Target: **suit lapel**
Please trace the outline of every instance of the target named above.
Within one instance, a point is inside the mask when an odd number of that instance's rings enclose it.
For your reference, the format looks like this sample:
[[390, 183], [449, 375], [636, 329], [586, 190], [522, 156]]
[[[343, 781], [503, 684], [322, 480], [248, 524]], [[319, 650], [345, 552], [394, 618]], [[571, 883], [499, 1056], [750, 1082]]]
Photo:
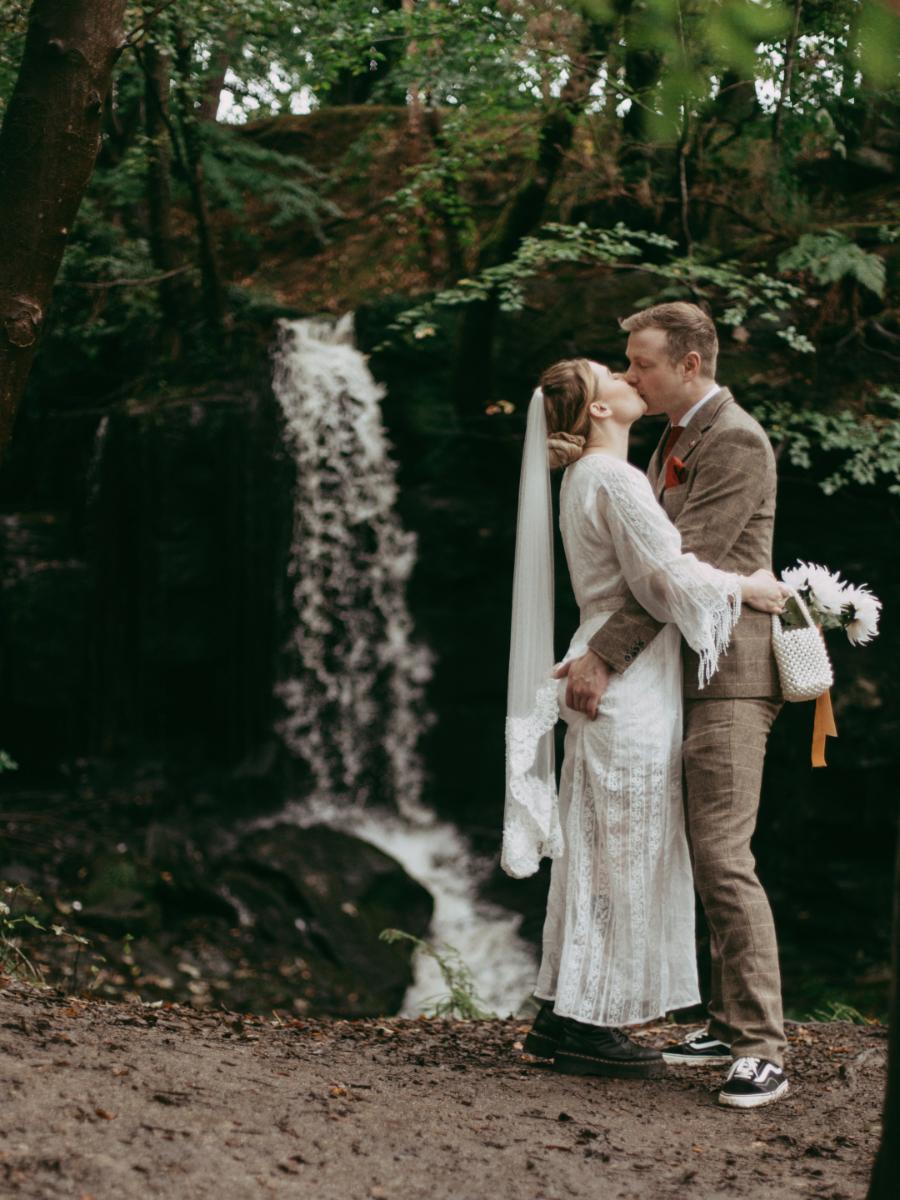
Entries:
[[[673, 446], [672, 453], [684, 463], [695, 450], [725, 404], [734, 400], [728, 388], [720, 388], [700, 409], [683, 430], [680, 436]], [[661, 501], [665, 490], [665, 477], [666, 473], [660, 460], [662, 451], [670, 426], [667, 426], [660, 443], [653, 456], [654, 476], [651, 480], [657, 499]]]
[[647, 470], [647, 477], [655, 492], [656, 491], [659, 478], [662, 473], [662, 454], [668, 435], [670, 425], [668, 422], [665, 427], [662, 435], [650, 459]]

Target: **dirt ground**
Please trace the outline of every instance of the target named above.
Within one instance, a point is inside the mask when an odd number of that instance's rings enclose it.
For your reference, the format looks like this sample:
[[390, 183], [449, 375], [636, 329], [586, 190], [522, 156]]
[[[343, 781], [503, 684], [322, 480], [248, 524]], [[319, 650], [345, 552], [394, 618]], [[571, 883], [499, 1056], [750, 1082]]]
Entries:
[[[790, 1026], [792, 1093], [779, 1104], [752, 1112], [723, 1111], [715, 1102], [718, 1067], [672, 1067], [661, 1081], [622, 1081], [566, 1077], [521, 1056], [516, 1046], [526, 1027], [516, 1021], [373, 1020], [355, 1021], [246, 1017], [169, 1005], [113, 1004], [57, 996], [20, 983], [9, 983], [0, 993], [0, 1048], [3, 1084], [0, 1141], [0, 1196], [46, 1200], [120, 1200], [160, 1196], [175, 1200], [302, 1196], [306, 1200], [564, 1200], [568, 1197], [634, 1200], [813, 1197], [840, 1200], [862, 1199], [878, 1141], [886, 1052], [886, 1030], [839, 1023]], [[686, 1030], [658, 1023], [639, 1036], [658, 1046]]]

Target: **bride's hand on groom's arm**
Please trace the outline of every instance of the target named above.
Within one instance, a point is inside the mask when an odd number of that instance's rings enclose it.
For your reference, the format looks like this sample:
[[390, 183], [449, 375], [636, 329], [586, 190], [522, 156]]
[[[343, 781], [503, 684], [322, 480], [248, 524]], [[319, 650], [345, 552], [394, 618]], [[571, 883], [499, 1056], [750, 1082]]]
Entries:
[[567, 677], [566, 704], [568, 708], [585, 714], [592, 719], [596, 717], [599, 704], [609, 684], [613, 670], [600, 656], [589, 650], [583, 656], [561, 664], [554, 669], [554, 676], [559, 679]]
[[762, 612], [779, 613], [783, 610], [786, 599], [791, 594], [788, 586], [778, 581], [770, 571], [761, 569], [748, 576], [741, 576], [742, 602]]

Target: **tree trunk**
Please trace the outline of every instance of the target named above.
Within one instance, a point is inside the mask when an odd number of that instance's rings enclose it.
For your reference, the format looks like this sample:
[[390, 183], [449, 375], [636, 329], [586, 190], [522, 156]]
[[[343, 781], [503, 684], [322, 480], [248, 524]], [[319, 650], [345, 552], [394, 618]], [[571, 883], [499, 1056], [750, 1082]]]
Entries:
[[893, 913], [893, 977], [890, 1020], [888, 1075], [881, 1142], [870, 1183], [867, 1200], [894, 1200], [900, 1193], [900, 838], [898, 838], [898, 849], [896, 862]]
[[631, 106], [623, 119], [623, 130], [625, 137], [621, 156], [626, 160], [645, 154], [645, 147], [638, 145], [647, 141], [647, 115], [644, 102], [659, 80], [665, 56], [659, 51], [643, 47], [632, 47], [629, 43], [630, 21], [625, 28], [626, 49], [624, 63], [625, 81], [632, 98]]
[[[445, 175], [441, 182], [441, 198], [435, 207], [436, 216], [443, 230], [445, 251], [449, 276], [455, 280], [460, 278], [466, 273], [466, 262], [459, 228], [454, 213], [458, 196], [458, 185], [455, 179]], [[439, 154], [449, 153], [450, 149], [443, 125], [441, 114], [437, 107], [430, 105], [425, 110], [425, 127], [432, 143]]]
[[201, 128], [190, 91], [191, 65], [191, 46], [182, 31], [177, 30], [177, 53], [179, 114], [187, 177], [197, 228], [205, 313], [207, 321], [214, 329], [224, 326], [225, 310], [224, 287], [216, 242], [209, 214], [204, 175]]
[[173, 359], [180, 354], [183, 335], [188, 323], [189, 308], [184, 277], [174, 274], [183, 266], [174, 231], [171, 190], [171, 156], [169, 93], [171, 78], [169, 57], [149, 41], [141, 54], [145, 77], [145, 128], [148, 142], [147, 165], [148, 239], [153, 262], [159, 273], [166, 276], [159, 283], [160, 304], [163, 318], [165, 349]]
[[203, 87], [203, 95], [198, 107], [198, 115], [202, 121], [216, 121], [218, 111], [230, 64], [236, 57], [240, 60], [240, 51], [242, 43], [241, 35], [237, 29], [231, 28], [224, 32], [221, 45], [212, 52]]
[[97, 159], [97, 167], [115, 167], [121, 162], [141, 128], [143, 117], [143, 105], [136, 99], [124, 106], [120, 99], [123, 81], [131, 67], [130, 62], [127, 67], [123, 63], [117, 71], [107, 95], [104, 107], [103, 130], [101, 145]]
[[733, 131], [740, 133], [748, 122], [755, 120], [762, 111], [756, 93], [756, 84], [753, 77], [744, 75], [735, 70], [727, 70], [723, 73], [719, 89], [709, 109], [711, 119], [717, 123], [730, 125]]
[[792, 29], [786, 44], [782, 86], [774, 115], [772, 131], [772, 141], [776, 146], [780, 145], [782, 134], [784, 109], [790, 97], [791, 85], [797, 46], [799, 37], [799, 31], [802, 9], [802, 0], [794, 0], [794, 8]]
[[0, 132], [0, 400], [0, 455], [11, 438], [15, 415], [30, 370], [65, 246], [97, 157], [105, 101], [110, 86], [112, 70], [123, 41], [124, 0], [35, 0], [31, 10], [21, 65]]

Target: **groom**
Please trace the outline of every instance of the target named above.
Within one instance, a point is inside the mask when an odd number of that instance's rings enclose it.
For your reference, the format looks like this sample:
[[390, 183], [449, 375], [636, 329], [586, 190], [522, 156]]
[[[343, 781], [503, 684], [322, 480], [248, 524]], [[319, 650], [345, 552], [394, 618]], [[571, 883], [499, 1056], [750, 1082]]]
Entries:
[[[772, 1102], [789, 1090], [782, 1063], [785, 1046], [777, 944], [770, 907], [757, 875], [749, 844], [756, 824], [767, 736], [782, 703], [771, 643], [771, 616], [745, 607], [729, 647], [709, 685], [699, 691], [697, 654], [684, 646], [684, 761], [687, 827], [697, 888], [711, 933], [712, 974], [708, 1029], [663, 1052], [667, 1062], [731, 1063], [718, 1097], [721, 1104], [745, 1109]], [[771, 565], [776, 479], [774, 454], [763, 430], [715, 380], [718, 344], [714, 322], [696, 305], [680, 302], [657, 305], [620, 322], [627, 334], [628, 381], [646, 401], [648, 414], [665, 414], [670, 422], [648, 468], [648, 477], [664, 509], [681, 532], [684, 550], [721, 569], [748, 574]], [[614, 672], [625, 673], [662, 627], [632, 599], [593, 636], [588, 653], [568, 666], [567, 705], [592, 716]]]

